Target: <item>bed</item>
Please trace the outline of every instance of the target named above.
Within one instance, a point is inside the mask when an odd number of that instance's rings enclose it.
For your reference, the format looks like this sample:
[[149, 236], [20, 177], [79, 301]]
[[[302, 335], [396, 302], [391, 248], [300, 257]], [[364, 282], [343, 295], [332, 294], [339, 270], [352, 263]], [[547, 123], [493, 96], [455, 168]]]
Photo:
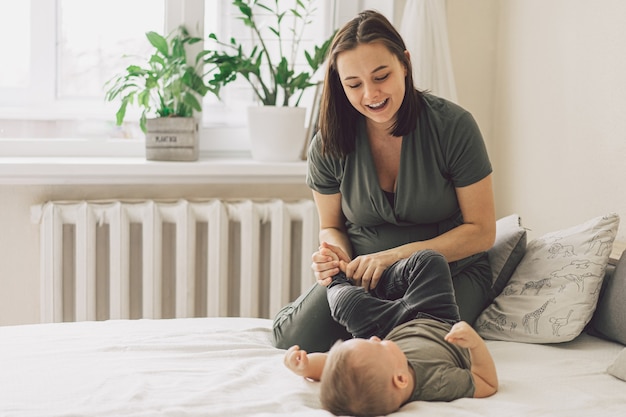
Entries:
[[[283, 352], [270, 345], [271, 321], [266, 319], [236, 318], [190, 318], [186, 319], [140, 320], [39, 324], [0, 328], [0, 415], [5, 416], [261, 416], [330, 416], [319, 405], [317, 384], [291, 374], [282, 364]], [[606, 369], [624, 348], [621, 344], [608, 341], [584, 333], [572, 341], [564, 344], [546, 345], [496, 341], [487, 341], [497, 366], [501, 385], [498, 394], [486, 399], [463, 399], [448, 403], [411, 402], [392, 416], [454, 416], [626, 416], [626, 383], [606, 373]]]
[[[292, 374], [282, 363], [284, 351], [271, 346], [271, 320], [260, 318], [199, 318], [112, 320], [37, 324], [0, 327], [0, 417], [51, 416], [151, 416], [282, 416], [323, 417], [331, 414], [321, 409], [318, 397], [319, 385]], [[494, 270], [494, 291], [498, 294], [476, 323], [477, 330], [485, 337], [496, 364], [500, 381], [499, 392], [486, 399], [461, 399], [451, 402], [413, 402], [393, 413], [393, 417], [410, 416], [548, 416], [553, 417], [626, 416], [626, 254], [621, 256], [616, 266], [608, 266], [610, 247], [597, 245], [597, 236], [614, 238], [618, 220], [611, 216], [603, 216], [579, 227], [543, 237], [526, 245], [525, 236], [517, 218], [513, 218], [512, 227], [501, 227], [497, 243], [499, 253], [490, 253]], [[571, 262], [575, 252], [579, 269], [582, 257], [589, 261], [584, 274], [562, 276], [563, 268], [554, 262]], [[520, 303], [546, 305], [541, 309], [518, 309]], [[568, 253], [559, 255], [549, 242], [556, 242]], [[517, 319], [514, 311], [530, 311]], [[570, 309], [565, 322], [561, 316]]]

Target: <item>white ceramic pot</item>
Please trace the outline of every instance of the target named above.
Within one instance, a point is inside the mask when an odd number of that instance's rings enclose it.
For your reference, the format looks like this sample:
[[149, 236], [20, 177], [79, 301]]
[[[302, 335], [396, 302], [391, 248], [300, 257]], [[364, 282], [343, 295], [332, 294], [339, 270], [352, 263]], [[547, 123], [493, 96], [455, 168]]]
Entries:
[[306, 108], [300, 107], [257, 106], [248, 108], [248, 119], [252, 158], [259, 161], [292, 162], [301, 160], [301, 156], [305, 141], [306, 130], [305, 125]]

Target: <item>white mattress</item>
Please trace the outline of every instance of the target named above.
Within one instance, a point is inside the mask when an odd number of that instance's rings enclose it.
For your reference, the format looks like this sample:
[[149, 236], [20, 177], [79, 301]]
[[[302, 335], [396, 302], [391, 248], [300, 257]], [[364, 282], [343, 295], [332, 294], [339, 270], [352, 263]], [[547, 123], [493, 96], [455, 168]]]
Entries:
[[[271, 347], [269, 340], [271, 321], [262, 319], [222, 318], [86, 322], [0, 327], [0, 416], [228, 416], [331, 416], [319, 408], [318, 385], [291, 374], [282, 364], [283, 351]], [[392, 416], [586, 416], [626, 416], [626, 383], [606, 374], [605, 370], [624, 346], [583, 335], [572, 342], [559, 345], [536, 345], [491, 341], [487, 342], [497, 365], [501, 386], [497, 394], [487, 399], [462, 399], [449, 403], [410, 403]]]

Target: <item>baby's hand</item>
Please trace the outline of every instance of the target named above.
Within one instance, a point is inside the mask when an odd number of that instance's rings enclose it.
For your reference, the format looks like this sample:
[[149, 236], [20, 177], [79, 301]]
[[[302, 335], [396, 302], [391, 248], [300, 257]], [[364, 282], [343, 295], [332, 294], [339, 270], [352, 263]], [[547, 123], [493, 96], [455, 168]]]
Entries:
[[300, 349], [298, 345], [294, 345], [288, 349], [284, 357], [284, 362], [285, 366], [298, 375], [303, 376], [306, 374], [307, 369], [309, 365], [308, 356], [306, 351]]
[[455, 324], [444, 338], [448, 342], [459, 346], [465, 348], [471, 349], [477, 346], [481, 339], [481, 338], [476, 332], [468, 323], [462, 321]]

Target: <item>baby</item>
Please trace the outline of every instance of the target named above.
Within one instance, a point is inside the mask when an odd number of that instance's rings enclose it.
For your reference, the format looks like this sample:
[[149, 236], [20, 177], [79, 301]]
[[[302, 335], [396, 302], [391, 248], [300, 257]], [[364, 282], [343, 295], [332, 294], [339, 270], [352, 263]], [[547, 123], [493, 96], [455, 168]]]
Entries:
[[338, 342], [326, 353], [308, 353], [297, 346], [289, 347], [284, 358], [285, 365], [298, 375], [321, 382], [321, 406], [337, 415], [372, 416], [390, 414], [409, 401], [451, 401], [458, 398], [490, 396], [497, 391], [498, 383], [495, 365], [484, 341], [468, 323], [459, 320], [447, 260], [436, 252], [427, 250], [417, 252], [408, 258], [397, 262], [385, 271], [377, 287], [370, 292], [355, 284], [343, 274], [338, 274], [327, 288], [327, 296], [332, 316], [353, 335], [353, 339]]
[[449, 401], [463, 397], [487, 397], [496, 392], [498, 383], [494, 364], [482, 338], [466, 322], [458, 322], [454, 326], [432, 319], [416, 319], [396, 327], [384, 340], [374, 336], [368, 339], [357, 338], [336, 343], [328, 353], [308, 353], [293, 345], [286, 353], [284, 360], [286, 366], [298, 375], [321, 382], [320, 397], [323, 408], [337, 415], [371, 416], [388, 414], [397, 410], [405, 403], [418, 400], [437, 401]]

